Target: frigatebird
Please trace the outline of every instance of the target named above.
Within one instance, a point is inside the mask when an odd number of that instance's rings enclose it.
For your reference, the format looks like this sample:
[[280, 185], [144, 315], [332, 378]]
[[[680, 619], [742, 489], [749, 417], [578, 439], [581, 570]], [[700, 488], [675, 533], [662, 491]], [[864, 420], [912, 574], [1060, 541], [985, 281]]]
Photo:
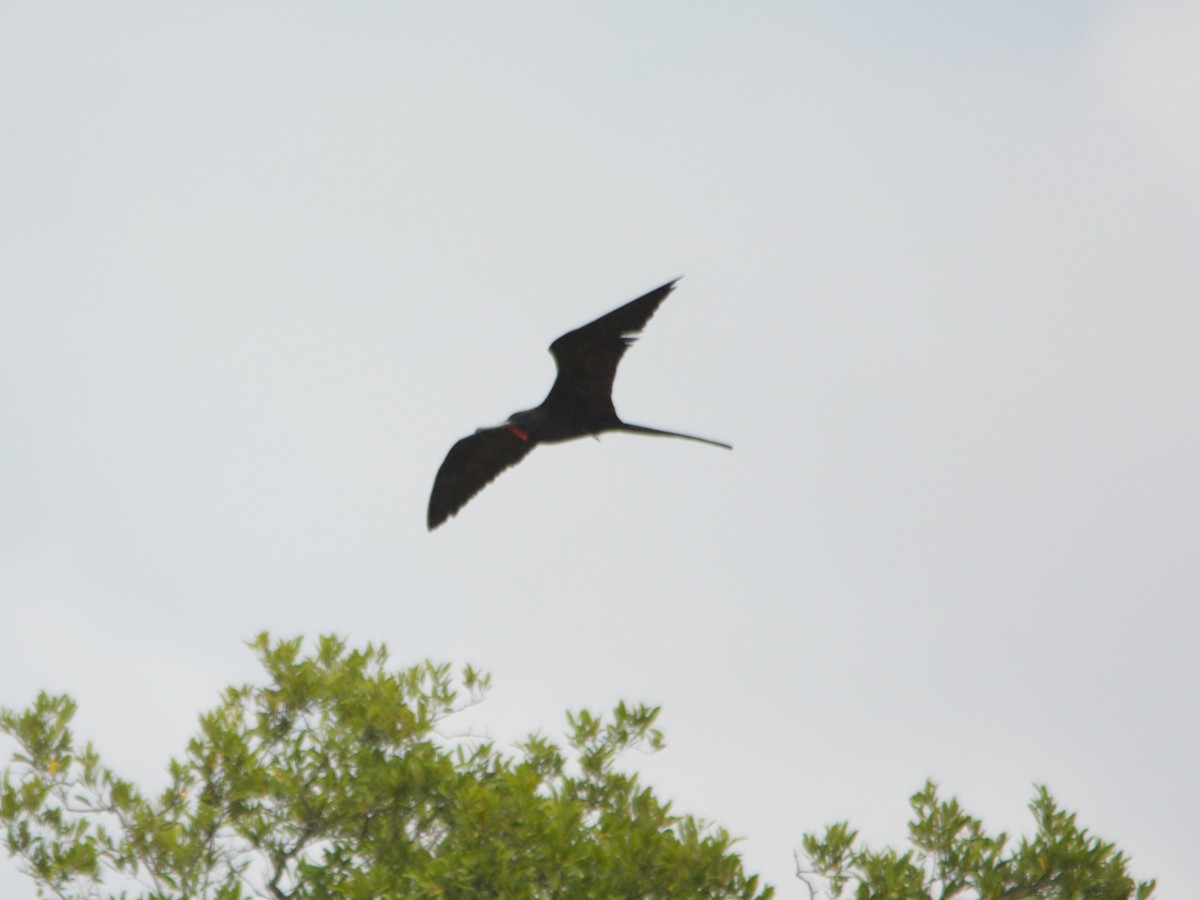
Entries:
[[731, 449], [731, 445], [705, 438], [626, 423], [619, 418], [612, 403], [612, 388], [619, 361], [668, 294], [675, 288], [678, 278], [554, 340], [549, 349], [557, 364], [557, 377], [546, 399], [538, 407], [514, 413], [501, 425], [483, 428], [453, 444], [436, 476], [426, 517], [430, 532], [452, 516], [502, 472], [518, 463], [539, 443], [555, 443], [612, 431], [682, 438]]

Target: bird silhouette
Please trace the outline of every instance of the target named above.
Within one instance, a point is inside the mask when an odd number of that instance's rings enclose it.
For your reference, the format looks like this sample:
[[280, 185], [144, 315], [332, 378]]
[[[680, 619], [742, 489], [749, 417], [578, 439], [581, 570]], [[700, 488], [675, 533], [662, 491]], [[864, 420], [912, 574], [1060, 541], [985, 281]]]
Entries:
[[538, 407], [514, 413], [501, 426], [482, 428], [452, 445], [435, 478], [426, 516], [430, 532], [445, 522], [501, 473], [519, 462], [538, 444], [555, 443], [612, 431], [680, 438], [732, 449], [731, 445], [701, 437], [625, 423], [617, 415], [612, 400], [612, 388], [618, 364], [639, 333], [677, 283], [678, 278], [556, 339], [549, 348], [557, 364], [557, 377], [546, 399]]

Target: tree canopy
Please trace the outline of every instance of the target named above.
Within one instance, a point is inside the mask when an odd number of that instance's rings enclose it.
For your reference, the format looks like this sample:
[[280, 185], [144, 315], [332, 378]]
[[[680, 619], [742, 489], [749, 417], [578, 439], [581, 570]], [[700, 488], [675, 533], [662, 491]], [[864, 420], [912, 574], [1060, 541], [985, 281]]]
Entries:
[[803, 839], [804, 858], [797, 854], [797, 875], [808, 887], [811, 895], [898, 900], [948, 900], [953, 897], [1013, 900], [1020, 898], [1054, 898], [1058, 900], [1146, 900], [1152, 896], [1155, 882], [1135, 882], [1128, 872], [1128, 858], [1113, 845], [1076, 826], [1075, 815], [1060, 810], [1044, 786], [1039, 786], [1029, 806], [1038, 828], [1034, 837], [1011, 844], [1004, 833], [989, 837], [979, 820], [964, 812], [956, 799], [940, 800], [936, 784], [929, 780], [910, 800], [914, 815], [907, 828], [913, 849], [901, 853], [891, 848], [876, 851], [861, 845], [847, 821], [828, 826], [822, 834], [806, 834]]
[[[336, 898], [770, 898], [774, 890], [745, 872], [731, 837], [720, 827], [680, 814], [617, 764], [628, 749], [661, 749], [657, 708], [620, 703], [607, 715], [568, 713], [566, 747], [533, 733], [506, 754], [484, 738], [446, 733], [457, 712], [484, 699], [491, 679], [467, 665], [455, 679], [448, 665], [429, 662], [393, 670], [383, 645], [354, 650], [330, 635], [305, 654], [301, 640], [273, 641], [263, 633], [251, 645], [266, 671], [266, 685], [229, 687], [215, 708], [201, 716], [198, 733], [167, 767], [168, 785], [152, 797], [105, 766], [91, 743], [78, 744], [70, 727], [77, 706], [68, 696], [41, 694], [26, 711], [0, 710], [0, 726], [19, 746], [0, 782], [0, 819], [7, 848], [45, 896], [65, 898]], [[911, 799], [910, 850], [871, 850], [844, 821], [803, 837], [796, 873], [813, 899], [894, 900], [1052, 898], [1059, 900], [1149, 900], [1156, 885], [1132, 879], [1128, 858], [1113, 845], [1089, 834], [1039, 786], [1030, 807], [1038, 830], [1014, 843], [1004, 834], [989, 835], [980, 823], [928, 782]]]
[[309, 656], [298, 640], [272, 642], [264, 633], [252, 645], [269, 676], [266, 686], [230, 687], [217, 707], [201, 717], [199, 733], [168, 767], [169, 785], [152, 798], [105, 766], [91, 744], [78, 745], [69, 726], [77, 706], [67, 696], [40, 695], [27, 711], [0, 713], [0, 725], [20, 746], [4, 773], [0, 809], [7, 845], [44, 897], [124, 897], [127, 889], [149, 898], [236, 898], [533, 897], [769, 898], [773, 891], [745, 873], [727, 832], [672, 809], [616, 764], [624, 750], [662, 747], [655, 707], [618, 705], [608, 716], [568, 713], [567, 750], [535, 733], [509, 754], [478, 738], [447, 736], [442, 729], [455, 712], [484, 697], [490, 678], [467, 666], [455, 684], [448, 665], [426, 663], [392, 671], [384, 645], [351, 651], [336, 637], [323, 637]]

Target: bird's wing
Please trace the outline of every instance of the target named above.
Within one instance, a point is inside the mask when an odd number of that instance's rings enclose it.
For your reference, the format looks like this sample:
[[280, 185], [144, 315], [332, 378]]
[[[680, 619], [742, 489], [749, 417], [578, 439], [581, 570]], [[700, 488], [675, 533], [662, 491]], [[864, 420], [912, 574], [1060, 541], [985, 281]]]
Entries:
[[494, 428], [482, 429], [454, 444], [439, 469], [432, 489], [427, 516], [428, 529], [432, 531], [460, 510], [466, 503], [504, 471], [521, 461], [531, 450], [536, 442], [503, 425]]
[[550, 349], [558, 368], [557, 378], [545, 402], [547, 407], [576, 410], [593, 408], [612, 413], [611, 393], [617, 367], [623, 355], [666, 297], [676, 287], [676, 279], [604, 315], [590, 323], [563, 335], [551, 344]]

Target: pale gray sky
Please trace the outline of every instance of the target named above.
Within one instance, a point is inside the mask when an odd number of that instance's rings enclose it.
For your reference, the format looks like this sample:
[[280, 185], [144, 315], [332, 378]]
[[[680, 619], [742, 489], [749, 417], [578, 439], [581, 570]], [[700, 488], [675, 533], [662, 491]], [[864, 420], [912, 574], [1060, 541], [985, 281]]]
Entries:
[[[0, 8], [0, 581], [0, 704], [23, 707], [44, 687], [79, 699], [77, 726], [121, 772], [155, 786], [223, 685], [258, 677], [244, 640], [261, 630], [388, 642], [398, 662], [446, 658], [491, 670], [497, 687], [470, 720], [504, 742], [536, 729], [560, 735], [565, 708], [607, 709], [620, 699], [661, 703], [668, 750], [627, 760], [677, 805], [739, 833], [746, 862], [790, 897], [808, 896], [790, 874], [801, 834], [847, 816], [875, 843], [903, 839], [908, 797], [930, 775], [991, 827], [1025, 833], [1033, 782], [1043, 782], [1082, 823], [1132, 853], [1135, 875], [1159, 877], [1163, 898], [1197, 896], [1195, 814], [1200, 804], [1200, 475], [1200, 252], [1200, 5], [1176, 3], [679, 3], [7, 4]], [[555, 373], [546, 346], [558, 335], [679, 274], [687, 275], [621, 365], [617, 409], [632, 421], [730, 440], [736, 451], [622, 436], [539, 449], [432, 536], [423, 528], [428, 489], [444, 453], [459, 436], [541, 401]], [[0, 896], [31, 899], [33, 886], [0, 859]]]

